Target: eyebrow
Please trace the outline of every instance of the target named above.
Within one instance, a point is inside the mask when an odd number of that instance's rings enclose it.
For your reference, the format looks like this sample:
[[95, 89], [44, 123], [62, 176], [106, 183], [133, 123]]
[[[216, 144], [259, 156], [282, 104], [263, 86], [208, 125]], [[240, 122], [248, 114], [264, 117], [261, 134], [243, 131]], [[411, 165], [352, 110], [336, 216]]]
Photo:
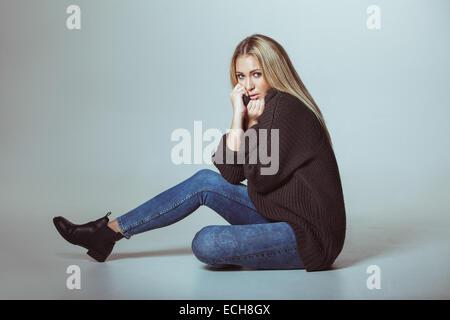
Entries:
[[[259, 69], [255, 69], [249, 72], [252, 73], [258, 70], [261, 70]], [[236, 74], [242, 74], [242, 72], [237, 71]]]

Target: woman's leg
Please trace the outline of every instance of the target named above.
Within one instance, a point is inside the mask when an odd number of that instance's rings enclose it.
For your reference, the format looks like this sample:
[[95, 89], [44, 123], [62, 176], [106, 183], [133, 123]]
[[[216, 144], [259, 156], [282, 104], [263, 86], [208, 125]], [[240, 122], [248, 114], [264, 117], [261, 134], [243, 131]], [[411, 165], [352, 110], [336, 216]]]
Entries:
[[259, 214], [249, 198], [247, 191], [247, 186], [243, 184], [235, 185], [228, 182], [217, 172], [207, 169], [202, 169], [186, 180], [171, 188], [163, 192], [132, 210], [116, 219], [121, 232], [128, 239], [133, 235], [150, 230], [163, 227], [174, 223], [184, 218], [197, 209], [200, 205], [205, 205], [217, 212], [228, 222], [233, 225], [239, 225], [265, 223], [272, 222]]
[[275, 222], [273, 223], [243, 225], [220, 225], [206, 226], [197, 233], [192, 242], [192, 249], [196, 257], [201, 261], [213, 267], [222, 267], [232, 265], [261, 269], [305, 269], [297, 250], [296, 239], [292, 229], [288, 223], [284, 222]]

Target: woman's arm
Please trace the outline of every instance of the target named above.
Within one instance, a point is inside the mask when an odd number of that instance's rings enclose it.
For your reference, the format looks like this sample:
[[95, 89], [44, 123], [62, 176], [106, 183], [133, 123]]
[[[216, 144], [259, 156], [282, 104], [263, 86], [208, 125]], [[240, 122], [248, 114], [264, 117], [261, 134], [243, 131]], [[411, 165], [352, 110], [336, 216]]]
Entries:
[[233, 113], [232, 123], [229, 131], [227, 135], [226, 143], [228, 148], [233, 151], [238, 151], [241, 141], [241, 139], [243, 135], [244, 127], [243, 129], [244, 118], [242, 114], [239, 114]]
[[246, 108], [243, 102], [242, 96], [246, 90], [242, 87], [238, 83], [230, 95], [233, 108], [233, 113], [231, 126], [229, 132], [223, 135], [218, 146], [217, 151], [213, 154], [212, 159], [213, 164], [218, 168], [222, 176], [229, 182], [233, 184], [238, 184], [245, 179], [242, 163], [238, 165], [237, 156], [238, 152], [245, 129], [244, 124], [246, 116]]
[[[251, 127], [258, 124], [257, 120], [264, 110], [264, 102], [259, 102], [258, 104], [250, 103], [249, 105], [251, 112], [243, 112], [242, 106], [233, 109], [232, 123], [229, 132], [222, 137], [216, 152], [212, 157], [212, 162], [219, 170], [222, 176], [228, 181], [233, 184], [237, 184], [246, 179], [244, 171], [243, 163], [238, 163], [238, 156], [244, 135], [244, 131], [247, 131]], [[227, 160], [227, 153], [229, 154], [228, 161]]]
[[238, 184], [245, 179], [243, 167], [242, 163], [238, 164], [237, 157], [239, 148], [243, 134], [243, 129], [238, 127], [240, 123], [242, 127], [242, 122], [237, 118], [233, 120], [229, 133], [223, 135], [215, 152], [212, 157], [212, 163], [216, 166], [223, 177], [229, 182], [233, 184]]

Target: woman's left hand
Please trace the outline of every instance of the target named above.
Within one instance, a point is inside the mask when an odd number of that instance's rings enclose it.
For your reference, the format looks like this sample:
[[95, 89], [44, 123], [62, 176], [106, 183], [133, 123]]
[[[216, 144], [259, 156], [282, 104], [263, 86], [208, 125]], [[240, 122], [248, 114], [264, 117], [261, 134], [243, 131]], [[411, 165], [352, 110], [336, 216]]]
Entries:
[[248, 119], [249, 127], [257, 122], [258, 117], [264, 112], [265, 104], [264, 99], [260, 99], [256, 100], [250, 100], [248, 104], [247, 105], [247, 115]]

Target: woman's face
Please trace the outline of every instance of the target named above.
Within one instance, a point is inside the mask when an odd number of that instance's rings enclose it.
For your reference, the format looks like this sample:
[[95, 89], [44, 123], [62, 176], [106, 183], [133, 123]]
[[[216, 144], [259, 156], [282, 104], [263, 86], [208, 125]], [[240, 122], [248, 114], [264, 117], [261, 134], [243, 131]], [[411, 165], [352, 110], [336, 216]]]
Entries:
[[260, 99], [264, 99], [266, 93], [270, 88], [270, 87], [265, 80], [261, 67], [257, 59], [250, 55], [246, 55], [244, 56], [239, 56], [236, 61], [236, 74], [237, 80], [247, 91], [248, 96], [253, 100]]

